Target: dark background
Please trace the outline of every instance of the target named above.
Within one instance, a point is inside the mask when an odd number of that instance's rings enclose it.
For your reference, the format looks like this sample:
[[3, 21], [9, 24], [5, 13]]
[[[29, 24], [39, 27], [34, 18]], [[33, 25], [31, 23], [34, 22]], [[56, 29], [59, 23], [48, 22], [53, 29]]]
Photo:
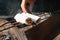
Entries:
[[[40, 11], [44, 12], [45, 11], [52, 12], [60, 10], [60, 5], [58, 4], [60, 4], [59, 0], [36, 0], [35, 4], [33, 8], [33, 11], [36, 12], [42, 12]], [[21, 3], [22, 0], [0, 0], [0, 15], [7, 15], [16, 14], [18, 9], [19, 9], [19, 1]]]

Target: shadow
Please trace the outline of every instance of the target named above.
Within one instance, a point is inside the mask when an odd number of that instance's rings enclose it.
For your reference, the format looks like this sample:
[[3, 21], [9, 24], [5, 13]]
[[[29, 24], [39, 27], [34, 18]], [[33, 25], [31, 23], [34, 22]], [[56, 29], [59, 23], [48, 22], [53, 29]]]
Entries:
[[59, 17], [60, 19], [60, 14], [56, 13], [57, 14], [52, 15], [52, 17], [51, 17], [42, 23], [35, 27], [27, 31], [26, 30], [26, 35], [28, 39], [29, 40], [53, 40], [59, 33], [60, 35], [60, 21]]

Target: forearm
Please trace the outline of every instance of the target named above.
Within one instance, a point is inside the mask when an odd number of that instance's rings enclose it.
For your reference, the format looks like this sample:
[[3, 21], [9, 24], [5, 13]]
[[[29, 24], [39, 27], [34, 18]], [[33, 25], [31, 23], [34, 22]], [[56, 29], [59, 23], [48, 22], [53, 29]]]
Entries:
[[22, 5], [21, 6], [22, 11], [26, 13], [27, 11], [26, 6]]
[[29, 9], [31, 13], [32, 11], [32, 9], [34, 4], [30, 4], [30, 5]]
[[22, 11], [26, 13], [27, 11], [26, 4], [26, 0], [22, 0], [22, 1], [21, 5]]
[[36, 0], [34, 0], [30, 2], [30, 6], [29, 9], [31, 13], [32, 11], [32, 9], [34, 5], [35, 1]]

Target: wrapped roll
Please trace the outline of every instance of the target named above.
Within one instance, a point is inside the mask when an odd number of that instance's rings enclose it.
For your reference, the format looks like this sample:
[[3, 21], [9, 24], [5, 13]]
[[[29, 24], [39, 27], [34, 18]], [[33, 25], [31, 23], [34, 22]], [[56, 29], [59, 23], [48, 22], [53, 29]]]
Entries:
[[31, 25], [32, 23], [32, 22], [31, 18], [28, 17], [23, 15], [23, 14], [18, 13], [14, 18], [17, 22], [19, 22], [23, 24]]
[[24, 15], [32, 19], [33, 22], [37, 24], [40, 22], [40, 17], [29, 13], [21, 13]]

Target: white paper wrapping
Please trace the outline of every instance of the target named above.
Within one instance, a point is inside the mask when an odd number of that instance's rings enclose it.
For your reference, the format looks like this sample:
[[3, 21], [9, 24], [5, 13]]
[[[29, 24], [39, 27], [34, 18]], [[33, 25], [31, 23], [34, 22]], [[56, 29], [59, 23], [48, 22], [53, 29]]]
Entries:
[[25, 16], [22, 14], [18, 13], [14, 18], [17, 22], [19, 22], [23, 24], [29, 24], [25, 21], [30, 17]]
[[24, 15], [31, 18], [34, 23], [36, 23], [37, 20], [41, 18], [40, 17], [29, 13], [24, 14], [26, 13], [21, 13]]

